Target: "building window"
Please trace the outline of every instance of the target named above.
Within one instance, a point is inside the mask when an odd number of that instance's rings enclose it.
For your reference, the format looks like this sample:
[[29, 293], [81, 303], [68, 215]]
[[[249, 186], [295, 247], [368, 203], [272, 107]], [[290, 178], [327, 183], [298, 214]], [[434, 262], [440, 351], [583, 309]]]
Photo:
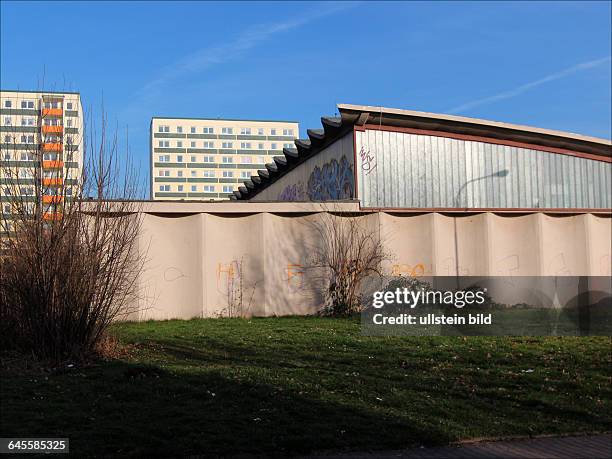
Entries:
[[5, 135], [4, 139], [5, 143], [11, 143], [11, 136], [9, 135]]
[[264, 135], [264, 129], [262, 128], [258, 128], [258, 135]]
[[241, 145], [241, 149], [251, 149], [251, 143], [249, 142], [242, 142]]
[[214, 142], [205, 141], [204, 144], [204, 148], [207, 149], [213, 149], [214, 147]]
[[272, 143], [271, 146], [271, 150], [275, 150], [277, 149], [277, 145], [276, 143]]
[[223, 177], [228, 178], [230, 178], [234, 176], [233, 172], [231, 171], [223, 171]]
[[21, 155], [20, 159], [23, 161], [33, 161], [33, 155], [32, 153], [28, 153], [22, 152]]
[[177, 162], [183, 162], [183, 156], [181, 155], [177, 155]]
[[159, 188], [159, 190], [163, 192], [167, 192], [170, 191], [170, 185], [160, 185]]
[[284, 143], [283, 146], [285, 148], [292, 148], [293, 144], [289, 143]]
[[160, 155], [159, 158], [159, 162], [170, 162], [170, 155]]
[[183, 172], [184, 171], [181, 170], [177, 171], [177, 177], [183, 177]]
[[73, 120], [71, 119], [67, 119], [66, 122], [66, 126], [68, 127], [72, 127], [73, 123]]
[[254, 161], [252, 161], [252, 157], [248, 156], [242, 156], [241, 159], [241, 163], [246, 164], [250, 164]]
[[211, 178], [215, 177], [215, 171], [210, 170], [207, 170], [203, 171], [203, 176], [207, 178]]
[[161, 141], [161, 139], [158, 143], [159, 147], [165, 148], [169, 148], [169, 141]]
[[192, 148], [196, 148], [196, 143], [195, 141], [191, 141], [190, 145], [191, 147]]
[[215, 191], [215, 186], [213, 185], [204, 185], [204, 192], [208, 192], [211, 193]]
[[192, 185], [191, 187], [191, 191], [194, 192], [198, 191], [197, 190], [197, 185]]
[[246, 179], [250, 178], [250, 174], [252, 174], [248, 171], [242, 171], [241, 174], [241, 178], [248, 178]]
[[208, 134], [213, 134], [214, 132], [214, 128], [212, 127], [204, 127], [203, 129], [203, 133]]
[[177, 131], [177, 133], [181, 133], [183, 132], [183, 128], [181, 126], [177, 126], [176, 130], [177, 129], [176, 133]]
[[191, 156], [191, 162], [197, 162], [197, 157], [195, 156]]
[[21, 121], [21, 125], [24, 126], [34, 126], [35, 122], [35, 119], [32, 117], [22, 117]]
[[169, 132], [169, 126], [164, 125], [160, 125], [158, 129], [158, 131], [162, 133], [167, 132], [165, 133]]
[[34, 102], [32, 101], [22, 101], [21, 104], [21, 108], [24, 109], [28, 108], [33, 109], [34, 107]]
[[241, 128], [241, 135], [251, 135], [251, 129], [249, 128]]
[[258, 145], [258, 149], [262, 150], [264, 149], [264, 145], [263, 143], [259, 143]]
[[222, 148], [227, 149], [232, 149], [233, 147], [233, 142], [222, 142]]
[[223, 127], [222, 130], [222, 134], [233, 134], [233, 128], [229, 127]]
[[170, 175], [170, 171], [168, 170], [160, 170], [159, 172], [159, 176], [162, 177], [169, 177]]
[[181, 141], [177, 141], [177, 148], [182, 148], [183, 146], [183, 142]]
[[205, 163], [213, 163], [214, 161], [214, 157], [212, 156], [204, 156], [203, 161]]
[[293, 136], [294, 134], [294, 133], [293, 129], [283, 129], [283, 135], [286, 136]]
[[9, 126], [11, 126], [12, 122], [11, 117], [5, 117], [4, 120], [4, 125]]
[[4, 105], [5, 108], [11, 108], [12, 106], [12, 102], [9, 100], [5, 100]]
[[197, 172], [194, 170], [192, 170], [191, 173], [191, 177], [195, 177], [197, 176]]
[[190, 130], [191, 133], [194, 134], [196, 133], [196, 127], [191, 127]]
[[228, 156], [223, 156], [222, 161], [222, 162], [227, 164], [229, 163], [233, 163], [233, 158]]
[[226, 193], [231, 193], [233, 191], [233, 187], [231, 186], [223, 186], [223, 192]]
[[73, 106], [72, 102], [67, 102], [66, 107], [67, 110], [72, 110]]
[[276, 129], [271, 129], [270, 131], [270, 135], [274, 136], [278, 134], [277, 133]]
[[183, 187], [184, 189], [183, 185], [179, 185], [178, 184], [177, 189], [179, 192], [183, 192]]

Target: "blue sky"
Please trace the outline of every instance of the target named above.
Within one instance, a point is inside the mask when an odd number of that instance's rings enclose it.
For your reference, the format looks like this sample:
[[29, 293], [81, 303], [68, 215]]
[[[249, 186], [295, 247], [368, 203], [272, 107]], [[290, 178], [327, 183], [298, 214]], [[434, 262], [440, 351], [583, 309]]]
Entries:
[[131, 150], [145, 168], [148, 163], [148, 130], [151, 116], [210, 117], [299, 120], [303, 136], [308, 127], [319, 127], [321, 115], [334, 115], [336, 103], [367, 104], [470, 116], [611, 138], [611, 2], [484, 3], [480, 2], [359, 2], [321, 3], [299, 2], [91, 2], [1, 2], [1, 88], [37, 89], [43, 80], [47, 89], [80, 91], [86, 106], [97, 112], [103, 99], [107, 114], [122, 130], [129, 126]]

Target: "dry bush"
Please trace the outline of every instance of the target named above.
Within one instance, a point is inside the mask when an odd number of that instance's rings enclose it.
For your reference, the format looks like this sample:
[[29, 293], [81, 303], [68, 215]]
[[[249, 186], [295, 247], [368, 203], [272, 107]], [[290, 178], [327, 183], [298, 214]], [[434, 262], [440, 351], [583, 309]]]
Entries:
[[[134, 200], [137, 190], [138, 180], [126, 154], [119, 155], [116, 134], [108, 137], [106, 117], [102, 115], [96, 127], [91, 118], [80, 127], [81, 133], [88, 127], [87, 136], [76, 139], [61, 132], [48, 137], [43, 134], [25, 151], [27, 166], [23, 167], [23, 146], [16, 148], [19, 133], [15, 131], [14, 144], [4, 144], [0, 153], [0, 176], [5, 184], [0, 199], [0, 340], [1, 348], [28, 353], [42, 359], [61, 360], [87, 358], [104, 346], [106, 332], [112, 322], [135, 311], [138, 277], [142, 269], [144, 258], [138, 247], [138, 236], [141, 225], [141, 204]], [[82, 168], [48, 167], [50, 161], [66, 162], [67, 146], [82, 144]], [[64, 145], [59, 152], [50, 157], [48, 144]]]
[[352, 314], [361, 311], [361, 292], [365, 280], [373, 276], [382, 277], [381, 267], [383, 262], [390, 259], [390, 255], [386, 252], [379, 232], [368, 228], [364, 218], [354, 214], [329, 211], [318, 215], [321, 217], [309, 223], [318, 238], [318, 242], [311, 250], [309, 269], [314, 271], [317, 285], [322, 285], [325, 304], [321, 314], [339, 316]]

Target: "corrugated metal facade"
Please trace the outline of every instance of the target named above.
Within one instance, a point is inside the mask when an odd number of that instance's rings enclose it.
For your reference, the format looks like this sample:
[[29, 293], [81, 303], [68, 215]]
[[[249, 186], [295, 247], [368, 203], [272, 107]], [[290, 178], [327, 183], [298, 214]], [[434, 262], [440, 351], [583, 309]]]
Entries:
[[356, 144], [358, 179], [358, 196], [363, 207], [410, 208], [607, 208], [612, 207], [612, 165], [605, 162], [529, 149], [441, 137], [375, 130], [356, 131]]

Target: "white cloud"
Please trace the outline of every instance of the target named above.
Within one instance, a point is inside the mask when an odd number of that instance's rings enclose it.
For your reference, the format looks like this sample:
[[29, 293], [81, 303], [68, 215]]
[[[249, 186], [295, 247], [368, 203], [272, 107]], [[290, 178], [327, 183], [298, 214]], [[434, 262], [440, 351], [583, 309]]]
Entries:
[[260, 24], [253, 26], [227, 42], [200, 49], [165, 67], [157, 77], [145, 84], [139, 92], [140, 96], [144, 98], [151, 96], [173, 80], [194, 73], [199, 73], [214, 66], [231, 61], [275, 35], [300, 27], [317, 19], [355, 6], [354, 2], [346, 3], [334, 3], [319, 5], [318, 10], [305, 14], [297, 15], [293, 18], [280, 22], [265, 24]]
[[591, 69], [607, 63], [611, 63], [611, 56], [603, 58], [581, 63], [531, 82], [522, 85], [510, 90], [488, 97], [471, 101], [448, 110], [447, 113], [459, 113], [464, 112], [478, 106], [484, 105], [515, 97], [532, 89], [550, 82], [561, 79], [579, 72]]

